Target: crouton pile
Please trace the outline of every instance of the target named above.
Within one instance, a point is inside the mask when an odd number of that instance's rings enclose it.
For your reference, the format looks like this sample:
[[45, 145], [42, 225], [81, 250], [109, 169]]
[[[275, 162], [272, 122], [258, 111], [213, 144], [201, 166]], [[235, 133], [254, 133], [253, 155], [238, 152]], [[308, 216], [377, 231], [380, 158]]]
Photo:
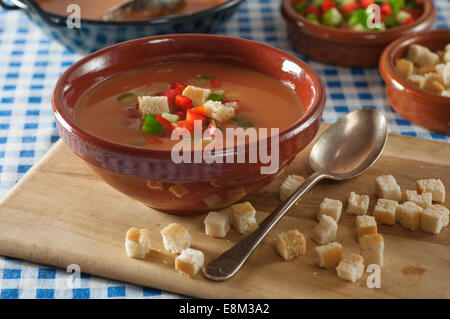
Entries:
[[450, 43], [445, 46], [444, 50], [433, 52], [429, 49], [421, 45], [415, 44], [409, 46], [405, 58], [396, 59], [395, 66], [398, 73], [404, 77], [410, 82], [422, 89], [429, 92], [441, 95], [446, 97], [450, 97]]
[[[340, 200], [325, 198], [321, 202], [316, 218], [318, 222], [311, 232], [311, 239], [317, 244], [314, 248], [315, 263], [321, 268], [336, 269], [337, 276], [348, 281], [355, 282], [361, 278], [366, 266], [373, 264], [384, 267], [384, 238], [378, 231], [378, 225], [394, 225], [396, 222], [411, 232], [419, 229], [436, 235], [449, 224], [449, 210], [441, 205], [445, 199], [445, 187], [440, 179], [423, 179], [416, 181], [416, 190], [406, 190], [402, 193], [400, 186], [392, 175], [384, 175], [375, 178], [375, 191], [378, 198], [373, 212], [369, 216], [369, 195], [350, 192], [347, 203], [346, 214], [355, 215], [355, 238], [359, 241], [360, 253], [344, 251], [343, 245], [336, 241], [344, 205]], [[192, 277], [196, 275], [206, 261], [202, 251], [191, 248], [191, 234], [180, 224], [172, 223], [160, 231], [165, 250], [175, 256], [175, 269], [182, 274]], [[205, 234], [215, 238], [225, 238], [232, 227], [237, 233], [245, 235], [257, 230], [256, 210], [249, 201], [232, 205], [229, 211], [210, 211], [204, 220]], [[307, 237], [295, 228], [276, 235], [275, 242], [275, 251], [287, 262], [307, 253]], [[144, 259], [151, 249], [148, 229], [139, 229], [134, 227], [127, 231], [125, 242], [128, 257]], [[289, 175], [280, 186], [280, 197], [284, 202], [296, 191], [304, 181], [303, 177], [296, 175]], [[229, 195], [235, 199], [246, 195], [238, 190]], [[159, 188], [159, 184], [152, 184], [152, 187]]]

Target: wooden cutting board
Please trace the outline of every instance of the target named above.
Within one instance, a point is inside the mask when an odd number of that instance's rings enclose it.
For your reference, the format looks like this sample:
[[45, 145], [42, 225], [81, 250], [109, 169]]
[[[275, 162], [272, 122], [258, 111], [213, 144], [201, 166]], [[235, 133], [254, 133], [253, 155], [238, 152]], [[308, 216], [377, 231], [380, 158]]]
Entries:
[[[385, 264], [381, 274], [381, 288], [366, 288], [367, 273], [355, 284], [337, 278], [335, 269], [323, 270], [314, 265], [312, 256], [314, 244], [309, 238], [315, 223], [314, 216], [323, 197], [342, 200], [345, 206], [350, 191], [371, 195], [370, 210], [375, 206], [374, 179], [381, 174], [393, 174], [403, 189], [415, 189], [415, 179], [437, 177], [442, 179], [447, 188], [446, 206], [450, 207], [450, 144], [391, 135], [383, 155], [367, 173], [353, 180], [345, 182], [322, 182], [285, 216], [252, 255], [242, 269], [229, 281], [212, 283], [199, 274], [192, 280], [174, 271], [174, 257], [163, 250], [160, 230], [172, 221], [183, 224], [192, 234], [193, 247], [204, 251], [207, 261], [212, 260], [241, 238], [233, 229], [224, 240], [211, 238], [204, 235], [203, 216], [173, 216], [155, 211], [121, 194], [104, 183], [78, 158], [59, 141], [20, 181], [0, 203], [0, 254], [66, 269], [68, 264], [78, 264], [83, 272], [196, 297], [213, 298], [388, 298], [406, 297], [415, 298], [450, 298], [450, 227], [445, 228], [438, 236], [419, 231], [411, 232], [398, 225], [378, 227], [385, 240]], [[301, 153], [283, 176], [258, 193], [248, 198], [258, 210], [258, 220], [262, 219], [279, 204], [278, 189], [284, 175], [294, 173], [306, 176], [311, 173], [308, 163], [309, 148]], [[307, 236], [308, 253], [290, 262], [283, 261], [276, 253], [274, 247], [274, 235], [296, 227]], [[131, 226], [150, 228], [153, 250], [144, 261], [127, 258], [124, 247], [124, 235]], [[343, 244], [344, 250], [360, 252], [354, 229], [355, 217], [344, 213], [339, 224], [338, 241]]]

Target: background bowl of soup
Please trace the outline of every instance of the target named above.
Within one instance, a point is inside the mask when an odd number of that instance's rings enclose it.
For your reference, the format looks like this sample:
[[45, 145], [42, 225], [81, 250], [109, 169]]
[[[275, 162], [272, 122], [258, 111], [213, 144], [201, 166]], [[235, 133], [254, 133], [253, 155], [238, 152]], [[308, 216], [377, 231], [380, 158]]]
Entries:
[[[308, 145], [317, 133], [326, 101], [326, 93], [322, 81], [309, 66], [297, 58], [276, 48], [253, 41], [225, 36], [188, 34], [148, 37], [117, 44], [93, 53], [71, 66], [57, 82], [52, 99], [53, 109], [60, 135], [64, 143], [90, 166], [101, 178], [113, 187], [153, 208], [170, 213], [188, 214], [208, 211], [225, 207], [264, 187], [283, 171], [299, 152]], [[254, 128], [279, 128], [278, 138], [279, 164], [276, 169], [268, 174], [261, 174], [261, 167], [270, 165], [259, 156], [255, 162], [230, 162], [225, 156], [236, 157], [237, 147], [224, 149], [222, 162], [177, 163], [172, 160], [171, 153], [174, 142], [168, 139], [154, 144], [153, 138], [142, 141], [142, 135], [131, 123], [127, 122], [128, 104], [123, 102], [124, 92], [137, 91], [147, 86], [149, 91], [179, 80], [188, 84], [198, 78], [199, 72], [208, 75], [211, 80], [197, 85], [206, 86], [219, 81], [227, 92], [231, 92], [240, 102], [239, 114], [246, 116]], [[270, 145], [274, 136], [270, 135], [264, 140]], [[247, 151], [252, 145], [243, 143]], [[228, 126], [233, 125], [233, 121], [221, 125]]]
[[[288, 37], [292, 47], [297, 51], [314, 60], [330, 64], [348, 67], [376, 67], [380, 57], [385, 47], [395, 40], [405, 35], [411, 34], [430, 29], [433, 25], [436, 18], [436, 9], [432, 0], [423, 0], [423, 6], [422, 13], [414, 22], [391, 28], [381, 31], [356, 31], [349, 28], [331, 27], [308, 20], [305, 16], [297, 12], [294, 8], [292, 0], [282, 0], [281, 11], [287, 25], [287, 29]], [[360, 0], [355, 0], [358, 4]]]
[[[22, 9], [32, 21], [46, 33], [70, 49], [85, 54], [113, 44], [136, 38], [161, 34], [184, 33], [216, 33], [223, 24], [231, 18], [243, 0], [185, 0], [185, 6], [179, 11], [170, 16], [151, 18], [144, 16], [136, 15], [128, 17], [127, 20], [115, 21], [104, 21], [100, 18], [110, 8], [127, 0], [13, 0], [13, 6], [0, 2], [3, 8], [10, 10]], [[67, 7], [72, 4], [79, 4], [81, 11], [81, 28], [69, 28], [67, 22], [73, 26], [74, 19], [66, 19], [75, 12]]]

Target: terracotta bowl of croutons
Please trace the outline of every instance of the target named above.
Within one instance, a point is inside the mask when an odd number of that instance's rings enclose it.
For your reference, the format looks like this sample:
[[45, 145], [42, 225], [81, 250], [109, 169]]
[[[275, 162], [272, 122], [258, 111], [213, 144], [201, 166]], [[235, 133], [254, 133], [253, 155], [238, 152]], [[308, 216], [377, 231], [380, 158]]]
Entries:
[[384, 51], [380, 60], [379, 67], [380, 72], [386, 83], [386, 95], [393, 108], [406, 119], [427, 129], [450, 136], [450, 30], [434, 30], [406, 36], [399, 39], [388, 46]]
[[52, 99], [52, 103], [58, 129], [63, 142], [107, 183], [121, 192], [157, 210], [177, 214], [189, 214], [218, 210], [240, 201], [269, 183], [284, 170], [297, 154], [309, 144], [318, 131], [326, 100], [325, 88], [320, 78], [308, 65], [297, 58], [276, 48], [253, 41], [225, 36], [187, 34], [141, 38], [108, 47], [85, 57], [69, 68], [57, 82]]
[[[369, 5], [376, 5], [374, 0], [351, 0], [344, 3], [336, 0], [322, 0], [318, 1], [306, 0], [283, 0], [281, 6], [281, 13], [287, 24], [287, 34], [292, 47], [300, 53], [314, 60], [325, 63], [348, 67], [376, 67], [384, 48], [393, 41], [407, 34], [411, 34], [430, 29], [435, 21], [436, 17], [436, 9], [432, 0], [407, 0], [402, 3], [402, 8], [397, 11], [390, 5], [390, 1], [381, 4], [380, 24], [372, 28], [367, 25], [370, 14], [366, 12]], [[419, 5], [421, 9], [417, 12], [407, 7], [408, 2]]]

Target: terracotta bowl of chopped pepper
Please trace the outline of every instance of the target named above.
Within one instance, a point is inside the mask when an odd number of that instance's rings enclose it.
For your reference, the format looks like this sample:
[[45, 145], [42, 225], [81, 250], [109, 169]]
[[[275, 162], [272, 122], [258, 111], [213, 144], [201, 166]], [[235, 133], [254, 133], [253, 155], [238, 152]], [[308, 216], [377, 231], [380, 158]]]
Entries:
[[[325, 88], [319, 77], [308, 65], [297, 58], [276, 48], [260, 43], [243, 39], [223, 36], [186, 34], [149, 37], [125, 42], [105, 48], [85, 57], [70, 67], [58, 80], [52, 98], [53, 109], [61, 139], [75, 154], [81, 158], [107, 183], [121, 192], [157, 210], [177, 214], [190, 214], [217, 210], [243, 200], [269, 183], [284, 170], [297, 154], [309, 144], [318, 131], [326, 100]], [[256, 140], [244, 140], [234, 146], [213, 146], [214, 161], [205, 160], [204, 147], [217, 140], [219, 133], [230, 128], [244, 129], [249, 128], [262, 129], [278, 128], [280, 132], [258, 135]], [[238, 157], [241, 145], [246, 152], [258, 143], [258, 155], [252, 161], [247, 154], [242, 162]], [[183, 143], [183, 156], [187, 154], [188, 160], [173, 159], [174, 144]], [[173, 139], [173, 133], [193, 133], [193, 139]], [[261, 152], [272, 156], [277, 149], [278, 157], [262, 157]], [[203, 136], [198, 139], [195, 135], [197, 128]], [[264, 150], [269, 145], [276, 147]]]
[[329, 64], [351, 67], [376, 67], [383, 50], [389, 43], [405, 35], [419, 32], [431, 28], [436, 18], [436, 10], [432, 0], [283, 0], [281, 7], [282, 14], [287, 23], [288, 37], [293, 48], [297, 51], [312, 59]]
[[[386, 94], [389, 101], [393, 108], [401, 115], [408, 120], [430, 130], [438, 132], [443, 134], [450, 135], [450, 98], [449, 69], [445, 70], [445, 68], [450, 68], [450, 45], [450, 30], [435, 30], [413, 34], [403, 37], [392, 43], [385, 49], [380, 60], [379, 67], [380, 72], [386, 83]], [[420, 64], [421, 60], [427, 65], [418, 68], [417, 64], [413, 67], [418, 69], [423, 75], [414, 74], [407, 78], [398, 68], [399, 66], [398, 61], [407, 58], [415, 58]], [[437, 56], [435, 61], [428, 62], [423, 53], [419, 55], [408, 52], [412, 45], [420, 45], [422, 50], [426, 50], [428, 55]], [[443, 75], [437, 76], [438, 82], [443, 82], [441, 84], [426, 80], [438, 74], [441, 66], [444, 67]], [[431, 84], [424, 83], [416, 84], [411, 81], [417, 78], [421, 78], [425, 81]], [[434, 89], [433, 83], [439, 87]], [[441, 57], [436, 52], [442, 53]], [[428, 69], [423, 72], [420, 69]], [[445, 52], [449, 52], [446, 57]], [[414, 73], [412, 69], [410, 73]], [[446, 78], [442, 81], [442, 77]]]

